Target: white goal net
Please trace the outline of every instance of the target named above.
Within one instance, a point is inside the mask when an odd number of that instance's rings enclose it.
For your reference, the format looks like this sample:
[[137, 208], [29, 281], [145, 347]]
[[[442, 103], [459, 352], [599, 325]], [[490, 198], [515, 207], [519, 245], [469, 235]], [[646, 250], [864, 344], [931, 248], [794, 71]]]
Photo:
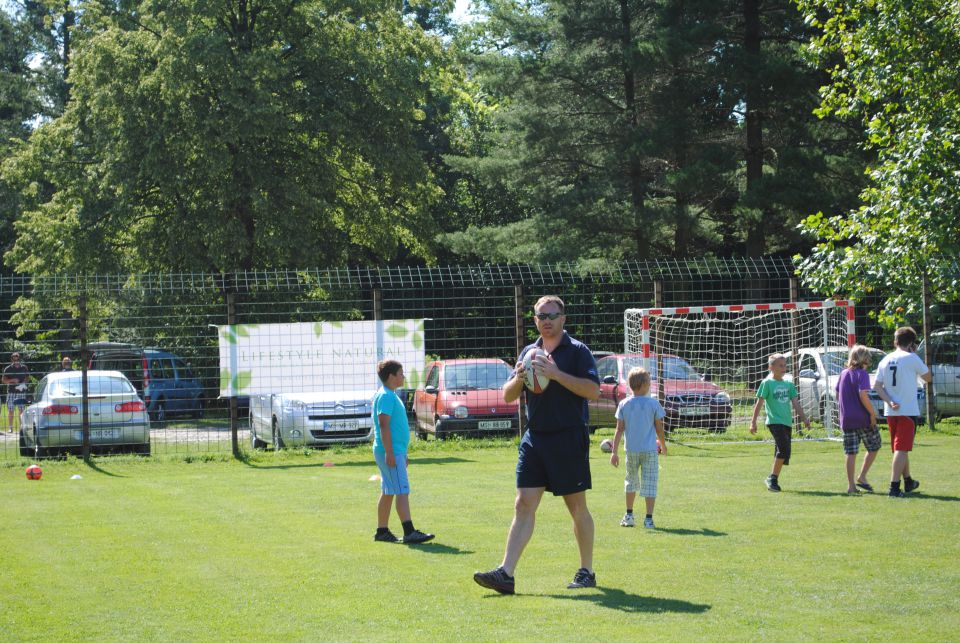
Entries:
[[853, 307], [850, 301], [823, 301], [671, 308], [633, 309], [625, 310], [625, 354], [622, 372], [624, 379], [631, 366], [644, 366], [654, 377], [651, 393], [659, 399], [667, 412], [665, 427], [674, 440], [710, 439], [745, 440], [770, 438], [761, 413], [756, 438], [749, 431], [757, 387], [768, 374], [768, 356], [780, 352], [787, 356], [787, 377], [797, 385], [802, 407], [813, 425], [807, 432], [795, 417], [794, 438], [820, 439], [840, 435], [835, 391], [836, 383], [855, 338]]

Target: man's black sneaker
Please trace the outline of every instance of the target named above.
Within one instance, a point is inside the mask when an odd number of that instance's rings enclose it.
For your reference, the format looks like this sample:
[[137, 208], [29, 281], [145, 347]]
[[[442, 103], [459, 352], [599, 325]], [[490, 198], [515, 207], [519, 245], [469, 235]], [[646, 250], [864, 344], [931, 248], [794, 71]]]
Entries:
[[567, 586], [568, 589], [591, 588], [596, 587], [596, 577], [594, 573], [590, 573], [586, 568], [581, 568], [576, 571], [573, 581]]
[[515, 593], [515, 581], [514, 577], [509, 576], [501, 566], [494, 570], [487, 572], [476, 572], [473, 577], [476, 583], [483, 587], [493, 590], [502, 594], [509, 594], [511, 595]]
[[920, 485], [920, 481], [913, 479], [909, 480], [904, 480], [904, 492], [909, 493], [915, 491]]
[[426, 542], [435, 538], [434, 534], [430, 534], [424, 533], [418, 530], [415, 530], [410, 533], [405, 535], [401, 541], [405, 544], [418, 544]]
[[896, 490], [890, 490], [888, 494], [890, 498], [902, 498], [906, 497], [906, 494], [902, 491], [898, 489], [894, 489]]
[[774, 492], [780, 492], [781, 490], [777, 478], [772, 476], [768, 476], [765, 481], [767, 487], [769, 491]]
[[389, 530], [384, 531], [376, 533], [374, 537], [374, 541], [383, 542], [396, 543], [400, 540]]

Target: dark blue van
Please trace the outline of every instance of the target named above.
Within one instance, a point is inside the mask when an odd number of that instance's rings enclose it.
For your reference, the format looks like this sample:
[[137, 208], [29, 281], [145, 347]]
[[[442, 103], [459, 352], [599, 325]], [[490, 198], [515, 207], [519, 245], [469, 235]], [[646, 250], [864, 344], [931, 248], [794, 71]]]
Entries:
[[203, 387], [188, 363], [173, 353], [153, 348], [143, 349], [134, 345], [109, 342], [99, 342], [88, 345], [91, 352], [90, 369], [117, 370], [125, 374], [138, 391], [146, 406], [152, 420], [162, 424], [171, 415], [189, 415], [196, 418], [202, 417], [204, 412]]

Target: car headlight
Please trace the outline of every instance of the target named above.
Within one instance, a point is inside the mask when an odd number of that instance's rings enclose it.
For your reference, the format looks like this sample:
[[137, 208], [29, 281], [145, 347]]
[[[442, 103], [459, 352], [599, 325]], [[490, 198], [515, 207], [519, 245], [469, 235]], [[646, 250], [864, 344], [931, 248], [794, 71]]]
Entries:
[[468, 415], [468, 408], [465, 406], [459, 406], [454, 409], [454, 417], [460, 419], [465, 419]]
[[714, 399], [715, 399], [716, 403], [721, 404], [730, 404], [731, 398], [729, 394], [724, 391], [720, 391], [722, 392], [717, 393]]

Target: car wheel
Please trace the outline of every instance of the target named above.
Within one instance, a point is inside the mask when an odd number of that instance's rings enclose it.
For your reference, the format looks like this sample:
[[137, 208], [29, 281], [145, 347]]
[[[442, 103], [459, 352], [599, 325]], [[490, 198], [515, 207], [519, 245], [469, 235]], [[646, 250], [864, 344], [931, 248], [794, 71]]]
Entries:
[[251, 447], [255, 450], [261, 450], [266, 448], [267, 444], [262, 440], [256, 436], [253, 425], [253, 418], [251, 415], [249, 418], [249, 427], [250, 439]]
[[151, 443], [147, 442], [139, 445], [137, 445], [135, 452], [140, 455], [149, 456], [151, 455]]
[[198, 397], [195, 401], [195, 408], [191, 414], [194, 419], [200, 419], [204, 417], [205, 413], [205, 405], [202, 399]]
[[440, 440], [444, 439], [445, 436], [443, 434], [440, 420], [437, 419], [434, 426], [434, 433], [435, 439]]
[[272, 422], [272, 431], [274, 451], [285, 448], [285, 445], [281, 435], [276, 418], [274, 418]]
[[828, 414], [828, 399], [831, 407], [835, 408], [837, 403], [833, 400], [826, 397], [820, 399], [818, 411], [819, 413], [820, 421], [826, 426], [826, 418]]
[[35, 448], [26, 446], [24, 431], [20, 428], [19, 435], [19, 452], [21, 457], [28, 457], [35, 456], [36, 452]]

